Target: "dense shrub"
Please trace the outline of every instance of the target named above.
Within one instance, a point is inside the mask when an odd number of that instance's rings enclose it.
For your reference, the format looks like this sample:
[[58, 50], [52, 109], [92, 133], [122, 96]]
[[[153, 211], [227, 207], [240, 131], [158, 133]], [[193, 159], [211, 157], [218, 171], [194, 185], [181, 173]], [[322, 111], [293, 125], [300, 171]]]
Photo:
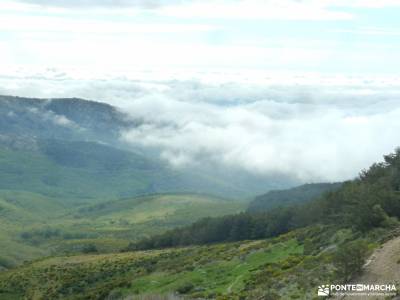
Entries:
[[334, 263], [337, 269], [338, 277], [342, 279], [345, 282], [350, 279], [354, 276], [360, 274], [366, 258], [368, 251], [368, 243], [363, 240], [357, 240], [352, 242], [346, 243], [340, 246], [337, 251], [334, 257]]

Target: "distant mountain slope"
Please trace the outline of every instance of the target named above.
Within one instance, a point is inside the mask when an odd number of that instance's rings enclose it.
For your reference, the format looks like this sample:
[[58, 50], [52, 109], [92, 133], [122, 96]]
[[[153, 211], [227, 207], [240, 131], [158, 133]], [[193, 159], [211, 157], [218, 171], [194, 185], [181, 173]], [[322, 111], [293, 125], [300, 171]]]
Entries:
[[62, 140], [84, 140], [110, 142], [116, 142], [118, 138], [120, 130], [135, 126], [139, 123], [133, 120], [115, 108], [107, 104], [73, 98], [69, 99], [36, 99], [5, 96], [0, 96], [0, 143], [2, 141], [1, 136], [5, 136], [9, 139], [21, 137], [28, 138], [40, 138], [45, 139], [52, 138]]
[[211, 166], [202, 166], [174, 169], [161, 160], [157, 150], [137, 147], [124, 143], [120, 137], [121, 132], [131, 129], [141, 124], [141, 120], [136, 120], [127, 114], [108, 104], [74, 98], [62, 99], [37, 99], [6, 96], [0, 96], [0, 159], [5, 165], [0, 167], [0, 178], [5, 179], [0, 184], [1, 189], [18, 189], [18, 185], [24, 190], [66, 197], [87, 198], [118, 198], [150, 193], [167, 192], [188, 192], [214, 194], [231, 198], [241, 198], [248, 197], [269, 189], [286, 187], [294, 184], [294, 180], [285, 177], [269, 176], [259, 176], [244, 172]]
[[147, 194], [170, 192], [202, 192], [206, 191], [211, 194], [222, 195], [231, 195], [240, 191], [231, 183], [200, 173], [170, 169], [167, 164], [155, 159], [152, 160], [140, 154], [111, 147], [107, 145], [94, 142], [53, 140], [35, 140], [35, 149], [25, 150], [11, 149], [0, 145], [0, 189], [29, 191], [63, 199], [77, 203], [82, 203], [90, 200], [95, 202]]
[[38, 149], [34, 151], [20, 150], [12, 150], [5, 148], [0, 148], [0, 189], [28, 191], [78, 202], [86, 201], [88, 199], [109, 199], [135, 195], [153, 191], [153, 183], [160, 177], [160, 181], [171, 176], [170, 172], [161, 166], [151, 162], [140, 155], [120, 150], [104, 145], [92, 142], [73, 142], [54, 140], [40, 140], [35, 142]]
[[290, 189], [282, 190], [273, 190], [263, 195], [258, 196], [250, 203], [248, 208], [248, 212], [260, 212], [267, 211], [274, 208], [279, 207], [283, 207], [291, 205], [291, 204], [300, 203], [312, 200], [320, 196], [326, 192], [331, 191], [337, 190], [343, 184], [339, 183], [318, 183], [314, 184], [307, 184], [296, 187]]

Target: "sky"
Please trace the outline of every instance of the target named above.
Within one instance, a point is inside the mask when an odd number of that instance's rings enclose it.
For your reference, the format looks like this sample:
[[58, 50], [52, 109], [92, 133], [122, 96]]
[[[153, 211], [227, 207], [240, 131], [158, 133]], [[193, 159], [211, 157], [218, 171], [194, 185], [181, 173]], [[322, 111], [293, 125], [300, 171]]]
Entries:
[[397, 11], [400, 7], [400, 1], [394, 0], [240, 0], [203, 1], [189, 0], [27, 0], [15, 1], [1, 0], [0, 5], [0, 52], [2, 61], [7, 65], [95, 68], [107, 69], [150, 68], [200, 68], [204, 69], [233, 68], [270, 70], [335, 72], [355, 74], [362, 73], [396, 73], [400, 66], [399, 52], [400, 40], [400, 22]]
[[122, 139], [136, 145], [158, 149], [161, 157], [177, 168], [205, 162], [237, 168], [244, 171], [260, 174], [282, 173], [294, 176], [305, 182], [347, 180], [399, 145], [400, 113], [400, 22], [398, 15], [400, 0], [217, 0], [213, 1], [197, 0], [0, 0], [0, 93], [31, 97], [79, 97], [110, 103], [133, 116], [147, 121], [146, 125], [120, 134]]

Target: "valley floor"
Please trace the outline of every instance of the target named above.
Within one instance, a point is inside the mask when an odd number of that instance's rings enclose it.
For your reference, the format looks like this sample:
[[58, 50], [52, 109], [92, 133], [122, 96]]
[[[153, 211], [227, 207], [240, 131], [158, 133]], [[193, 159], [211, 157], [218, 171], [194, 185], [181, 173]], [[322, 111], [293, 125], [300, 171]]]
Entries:
[[161, 233], [169, 229], [190, 224], [199, 219], [237, 213], [244, 210], [247, 204], [245, 201], [234, 201], [211, 196], [192, 194], [159, 194], [108, 201], [93, 204], [74, 207], [66, 207], [63, 202], [39, 194], [15, 191], [0, 190], [0, 269], [13, 267], [28, 261], [42, 257], [54, 255], [58, 256], [91, 252], [107, 253], [120, 251], [128, 246], [129, 242], [138, 240], [146, 236]]

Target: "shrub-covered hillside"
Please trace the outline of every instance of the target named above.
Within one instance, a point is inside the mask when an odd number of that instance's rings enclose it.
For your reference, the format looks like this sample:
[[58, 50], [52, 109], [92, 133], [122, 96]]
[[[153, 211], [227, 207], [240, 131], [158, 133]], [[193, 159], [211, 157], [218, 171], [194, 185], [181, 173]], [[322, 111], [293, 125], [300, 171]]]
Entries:
[[[371, 239], [357, 240], [356, 244], [352, 241], [358, 237], [350, 230], [335, 231], [332, 227], [314, 226], [291, 232], [274, 239], [217, 244], [206, 246], [195, 246], [183, 248], [101, 255], [89, 255], [53, 258], [35, 262], [0, 274], [0, 299], [71, 299], [165, 299], [161, 295], [175, 295], [175, 299], [182, 297], [186, 299], [250, 299], [315, 299], [317, 286], [323, 282], [340, 282], [345, 268], [341, 264], [348, 262], [337, 257], [344, 251], [361, 251], [366, 255], [375, 245]], [[135, 298], [146, 295], [159, 295], [153, 298]], [[353, 264], [352, 269], [358, 266]]]

